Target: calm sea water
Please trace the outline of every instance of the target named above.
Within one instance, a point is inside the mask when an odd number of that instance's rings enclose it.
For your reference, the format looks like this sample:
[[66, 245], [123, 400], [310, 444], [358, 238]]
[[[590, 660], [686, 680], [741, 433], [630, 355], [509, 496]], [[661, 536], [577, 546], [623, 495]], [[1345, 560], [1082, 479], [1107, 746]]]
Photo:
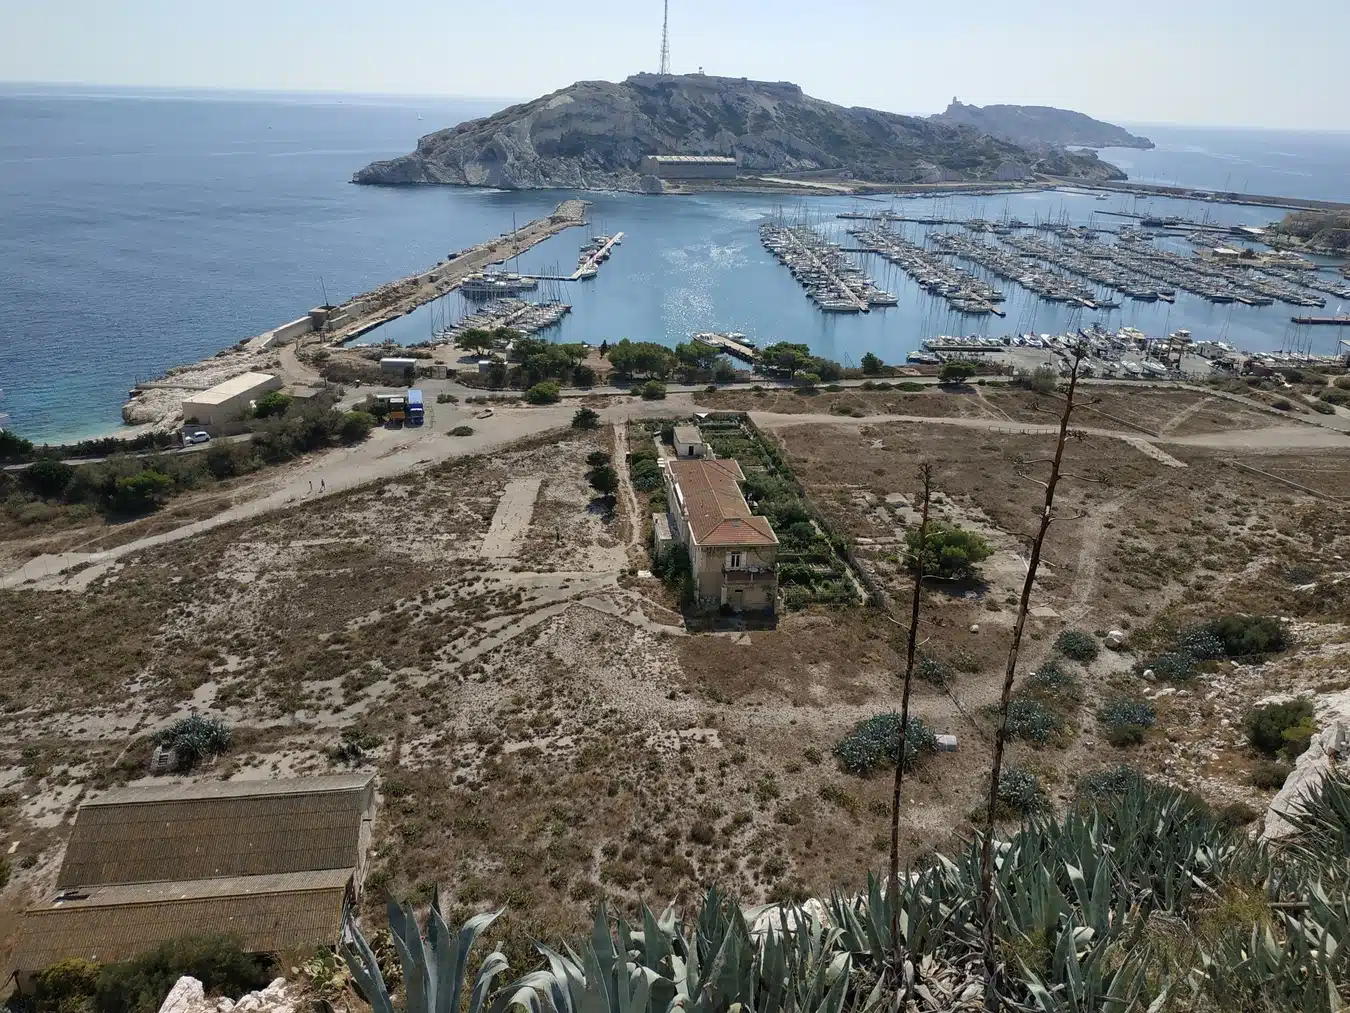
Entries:
[[[296, 317], [325, 298], [340, 301], [541, 214], [572, 193], [353, 187], [349, 175], [368, 161], [407, 152], [419, 134], [491, 110], [493, 103], [365, 98], [37, 92], [11, 87], [0, 91], [0, 384], [12, 428], [38, 441], [72, 438], [115, 428], [126, 392], [133, 383]], [[596, 280], [562, 290], [575, 310], [553, 334], [558, 340], [649, 339], [674, 343], [701, 329], [741, 330], [759, 341], [803, 340], [819, 353], [854, 363], [869, 349], [894, 362], [932, 334], [1051, 331], [1099, 318], [1050, 305], [1008, 285], [1007, 320], [959, 318], [886, 263], [868, 260], [867, 268], [902, 299], [897, 308], [854, 317], [822, 315], [758, 243], [757, 224], [779, 211], [837, 229], [837, 212], [890, 205], [844, 198], [801, 199], [721, 195], [660, 199], [627, 194], [588, 194], [594, 231], [625, 231], [627, 238]], [[1168, 138], [1150, 127], [1159, 150], [1104, 153], [1145, 178], [1217, 187], [1242, 164], [1245, 184], [1231, 189], [1348, 198], [1346, 135], [1185, 131]], [[1224, 337], [1255, 348], [1277, 347], [1288, 338], [1290, 307], [1216, 306], [1182, 294], [1175, 305], [1132, 303], [1100, 319], [1160, 333], [1186, 325], [1199, 337]], [[1138, 205], [1065, 192], [1011, 197], [899, 201], [905, 210], [1107, 222], [1106, 210], [1140, 210]], [[584, 233], [570, 229], [519, 258], [522, 272], [571, 271]], [[465, 309], [456, 295], [392, 324], [379, 334], [417, 341]], [[1227, 222], [1266, 223], [1277, 211], [1147, 201], [1148, 211], [1202, 215]]]

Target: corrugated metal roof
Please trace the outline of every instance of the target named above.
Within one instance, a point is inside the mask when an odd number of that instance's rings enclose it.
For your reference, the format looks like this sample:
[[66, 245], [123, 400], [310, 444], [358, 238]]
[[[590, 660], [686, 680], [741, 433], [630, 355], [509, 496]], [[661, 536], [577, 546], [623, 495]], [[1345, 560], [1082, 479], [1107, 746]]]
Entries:
[[736, 164], [737, 158], [730, 156], [671, 155], [654, 155], [648, 156], [662, 163], [681, 164], [717, 164], [721, 165]]
[[678, 459], [668, 464], [683, 496], [685, 511], [696, 542], [703, 546], [734, 546], [775, 545], [778, 541], [767, 518], [752, 514], [738, 485], [744, 476], [736, 460], [700, 460]]
[[359, 773], [310, 777], [306, 778], [159, 782], [115, 788], [81, 804], [83, 808], [101, 805], [171, 801], [320, 793], [328, 791], [347, 791], [364, 788], [374, 780], [374, 773]]
[[350, 871], [332, 870], [323, 872], [97, 888], [85, 899], [66, 901], [24, 912], [13, 967], [30, 972], [71, 956], [101, 962], [124, 959], [180, 936], [233, 935], [248, 952], [274, 952], [290, 948], [332, 944], [337, 939]]
[[80, 807], [57, 882], [59, 888], [303, 872], [327, 869], [351, 869], [358, 865], [362, 819], [366, 808], [371, 774], [352, 778], [262, 782], [227, 782], [120, 789]]

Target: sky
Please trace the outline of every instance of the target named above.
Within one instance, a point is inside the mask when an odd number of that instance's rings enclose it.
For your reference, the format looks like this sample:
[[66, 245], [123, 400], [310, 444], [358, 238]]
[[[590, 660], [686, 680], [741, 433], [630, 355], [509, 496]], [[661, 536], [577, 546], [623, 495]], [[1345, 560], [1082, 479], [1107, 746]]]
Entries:
[[[970, 0], [950, 5], [899, 0], [671, 0], [670, 40], [673, 70], [794, 81], [812, 95], [835, 102], [919, 114], [941, 111], [954, 96], [969, 104], [1008, 103], [1056, 105], [1117, 122], [1350, 130], [1350, 104], [1343, 74], [1344, 44], [1350, 36], [1350, 0], [1138, 0], [1126, 6], [1090, 0]], [[619, 80], [633, 73], [658, 69], [661, 0], [467, 2], [463, 0], [229, 0], [0, 0], [0, 81], [112, 85], [531, 98], [585, 79]]]

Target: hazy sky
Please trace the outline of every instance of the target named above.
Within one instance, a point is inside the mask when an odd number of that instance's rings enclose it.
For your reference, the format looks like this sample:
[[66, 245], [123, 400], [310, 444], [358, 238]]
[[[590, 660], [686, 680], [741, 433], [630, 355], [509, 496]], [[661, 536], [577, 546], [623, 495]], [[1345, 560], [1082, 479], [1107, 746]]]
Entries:
[[[960, 4], [883, 0], [670, 0], [673, 69], [798, 82], [810, 93], [829, 100], [913, 113], [939, 112], [954, 94], [969, 103], [1011, 102], [1058, 105], [1116, 121], [1350, 129], [1350, 88], [1344, 77], [1344, 47], [1350, 36], [1350, 0], [1142, 0], [1122, 5], [1090, 0], [965, 0]], [[0, 0], [0, 81], [531, 97], [585, 79], [616, 79], [658, 66], [661, 0], [474, 0], [230, 0]]]

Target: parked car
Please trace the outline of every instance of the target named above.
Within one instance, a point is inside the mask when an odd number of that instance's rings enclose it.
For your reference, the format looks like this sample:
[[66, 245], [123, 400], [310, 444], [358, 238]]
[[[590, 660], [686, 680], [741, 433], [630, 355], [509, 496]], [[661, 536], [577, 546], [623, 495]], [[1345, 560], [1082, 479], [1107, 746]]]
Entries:
[[184, 434], [184, 441], [186, 445], [202, 444], [210, 441], [210, 434], [204, 431], [197, 431]]

